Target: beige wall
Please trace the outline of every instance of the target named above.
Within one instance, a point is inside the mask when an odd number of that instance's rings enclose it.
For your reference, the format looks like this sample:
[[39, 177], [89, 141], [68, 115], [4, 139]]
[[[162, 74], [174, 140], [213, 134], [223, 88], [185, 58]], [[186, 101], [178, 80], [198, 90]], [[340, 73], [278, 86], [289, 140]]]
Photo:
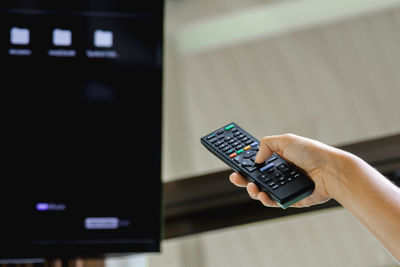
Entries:
[[396, 262], [387, 252], [371, 233], [358, 222], [352, 215], [342, 208], [315, 212], [309, 214], [278, 219], [260, 223], [256, 223], [173, 240], [169, 240], [163, 243], [163, 251], [161, 255], [150, 255], [148, 265], [150, 267], [166, 266], [181, 267], [236, 267], [263, 266], [286, 267], [290, 266], [325, 267], [362, 267], [395, 266]]
[[[183, 0], [167, 5], [164, 105], [164, 146], [163, 179], [167, 181], [223, 169], [225, 166], [208, 153], [200, 144], [199, 138], [208, 132], [228, 122], [235, 121], [259, 138], [266, 135], [290, 132], [320, 140], [335, 145], [354, 142], [400, 132], [400, 124], [398, 104], [400, 97], [400, 77], [398, 73], [400, 66], [400, 8], [390, 9], [293, 32], [267, 38], [189, 53], [180, 52], [176, 47], [176, 37], [179, 33], [179, 18], [188, 23], [188, 4], [181, 8], [187, 1], [199, 3], [193, 0]], [[168, 13], [173, 21], [169, 23]]]

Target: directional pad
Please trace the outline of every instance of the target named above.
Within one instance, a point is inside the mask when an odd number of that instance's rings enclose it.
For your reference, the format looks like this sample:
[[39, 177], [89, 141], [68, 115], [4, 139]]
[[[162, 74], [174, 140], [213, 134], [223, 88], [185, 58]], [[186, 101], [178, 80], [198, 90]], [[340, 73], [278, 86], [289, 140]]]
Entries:
[[243, 152], [243, 157], [245, 158], [249, 158], [253, 157], [256, 153], [256, 151], [254, 150], [247, 150]]
[[245, 167], [250, 167], [254, 165], [254, 162], [249, 159], [244, 159], [241, 161], [241, 165]]

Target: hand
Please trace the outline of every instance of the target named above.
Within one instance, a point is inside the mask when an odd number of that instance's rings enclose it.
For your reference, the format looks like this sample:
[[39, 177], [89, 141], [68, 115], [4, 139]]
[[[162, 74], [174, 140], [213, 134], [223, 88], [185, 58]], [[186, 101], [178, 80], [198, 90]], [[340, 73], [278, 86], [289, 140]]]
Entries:
[[[291, 207], [308, 207], [312, 205], [319, 204], [328, 201], [332, 196], [329, 190], [336, 186], [330, 186], [332, 183], [332, 179], [336, 179], [337, 170], [340, 170], [339, 161], [332, 158], [341, 153], [339, 150], [314, 140], [309, 139], [291, 134], [287, 134], [277, 136], [268, 136], [261, 139], [259, 151], [256, 156], [256, 163], [262, 163], [274, 152], [288, 161], [293, 163], [305, 171], [315, 183], [315, 188], [312, 194], [306, 198], [292, 205]], [[230, 181], [237, 186], [242, 187], [246, 187], [251, 198], [261, 201], [265, 206], [278, 207], [277, 203], [273, 200], [264, 192], [260, 191], [256, 184], [246, 181], [248, 180], [238, 173], [232, 173], [230, 176]]]
[[[274, 152], [303, 169], [315, 183], [315, 189], [311, 195], [292, 205], [292, 207], [306, 207], [324, 202], [332, 198], [336, 200], [347, 209], [376, 236], [393, 255], [396, 259], [400, 261], [400, 248], [399, 244], [400, 236], [400, 189], [374, 168], [358, 157], [350, 153], [329, 146], [316, 141], [291, 134], [272, 136], [262, 138], [259, 151], [256, 156], [256, 163], [262, 163]], [[260, 200], [266, 206], [278, 207], [278, 206], [265, 192], [261, 192], [254, 183], [250, 183], [238, 173], [232, 173], [230, 177], [231, 182], [238, 186], [246, 187], [251, 198]]]

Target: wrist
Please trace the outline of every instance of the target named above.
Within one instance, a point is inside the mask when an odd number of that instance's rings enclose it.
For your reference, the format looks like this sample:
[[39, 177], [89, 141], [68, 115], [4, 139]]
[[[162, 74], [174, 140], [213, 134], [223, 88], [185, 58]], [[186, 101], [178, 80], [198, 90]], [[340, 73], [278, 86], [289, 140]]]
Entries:
[[351, 179], [355, 175], [351, 173], [357, 169], [357, 157], [351, 153], [338, 149], [333, 149], [328, 155], [325, 173], [324, 177], [326, 190], [329, 196], [333, 198], [340, 203], [343, 204], [343, 201], [348, 198], [348, 194], [351, 188], [350, 187]]

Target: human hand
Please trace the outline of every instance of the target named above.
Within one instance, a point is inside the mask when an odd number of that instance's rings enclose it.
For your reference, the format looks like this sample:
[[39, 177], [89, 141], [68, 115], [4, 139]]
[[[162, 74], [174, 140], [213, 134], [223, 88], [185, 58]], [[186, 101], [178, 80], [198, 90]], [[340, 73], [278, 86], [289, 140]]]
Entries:
[[[303, 169], [315, 183], [315, 189], [311, 195], [292, 205], [292, 207], [306, 207], [327, 201], [332, 197], [347, 209], [376, 236], [393, 255], [396, 259], [400, 261], [400, 249], [399, 245], [400, 235], [399, 227], [400, 215], [400, 189], [375, 169], [360, 158], [350, 153], [329, 146], [314, 140], [290, 134], [275, 136], [269, 136], [261, 139], [259, 151], [256, 156], [256, 163], [262, 163], [274, 152]], [[266, 206], [277, 207], [278, 205], [264, 192], [260, 191], [255, 184], [248, 181], [238, 173], [234, 173], [229, 176], [232, 183], [241, 187], [246, 187], [251, 198], [260, 200]]]
[[[342, 152], [339, 150], [314, 140], [309, 139], [291, 134], [275, 136], [268, 136], [261, 139], [259, 151], [256, 156], [256, 163], [262, 163], [274, 152], [288, 161], [293, 163], [306, 172], [315, 183], [315, 189], [311, 195], [292, 205], [291, 207], [308, 207], [312, 205], [319, 204], [328, 201], [332, 196], [329, 190], [336, 186], [332, 182], [336, 177], [340, 169], [338, 165], [340, 164], [336, 156]], [[246, 187], [251, 198], [261, 201], [265, 206], [278, 207], [277, 203], [269, 197], [266, 193], [259, 190], [256, 184], [250, 182], [236, 171], [230, 175], [230, 181], [237, 186], [242, 187]]]

